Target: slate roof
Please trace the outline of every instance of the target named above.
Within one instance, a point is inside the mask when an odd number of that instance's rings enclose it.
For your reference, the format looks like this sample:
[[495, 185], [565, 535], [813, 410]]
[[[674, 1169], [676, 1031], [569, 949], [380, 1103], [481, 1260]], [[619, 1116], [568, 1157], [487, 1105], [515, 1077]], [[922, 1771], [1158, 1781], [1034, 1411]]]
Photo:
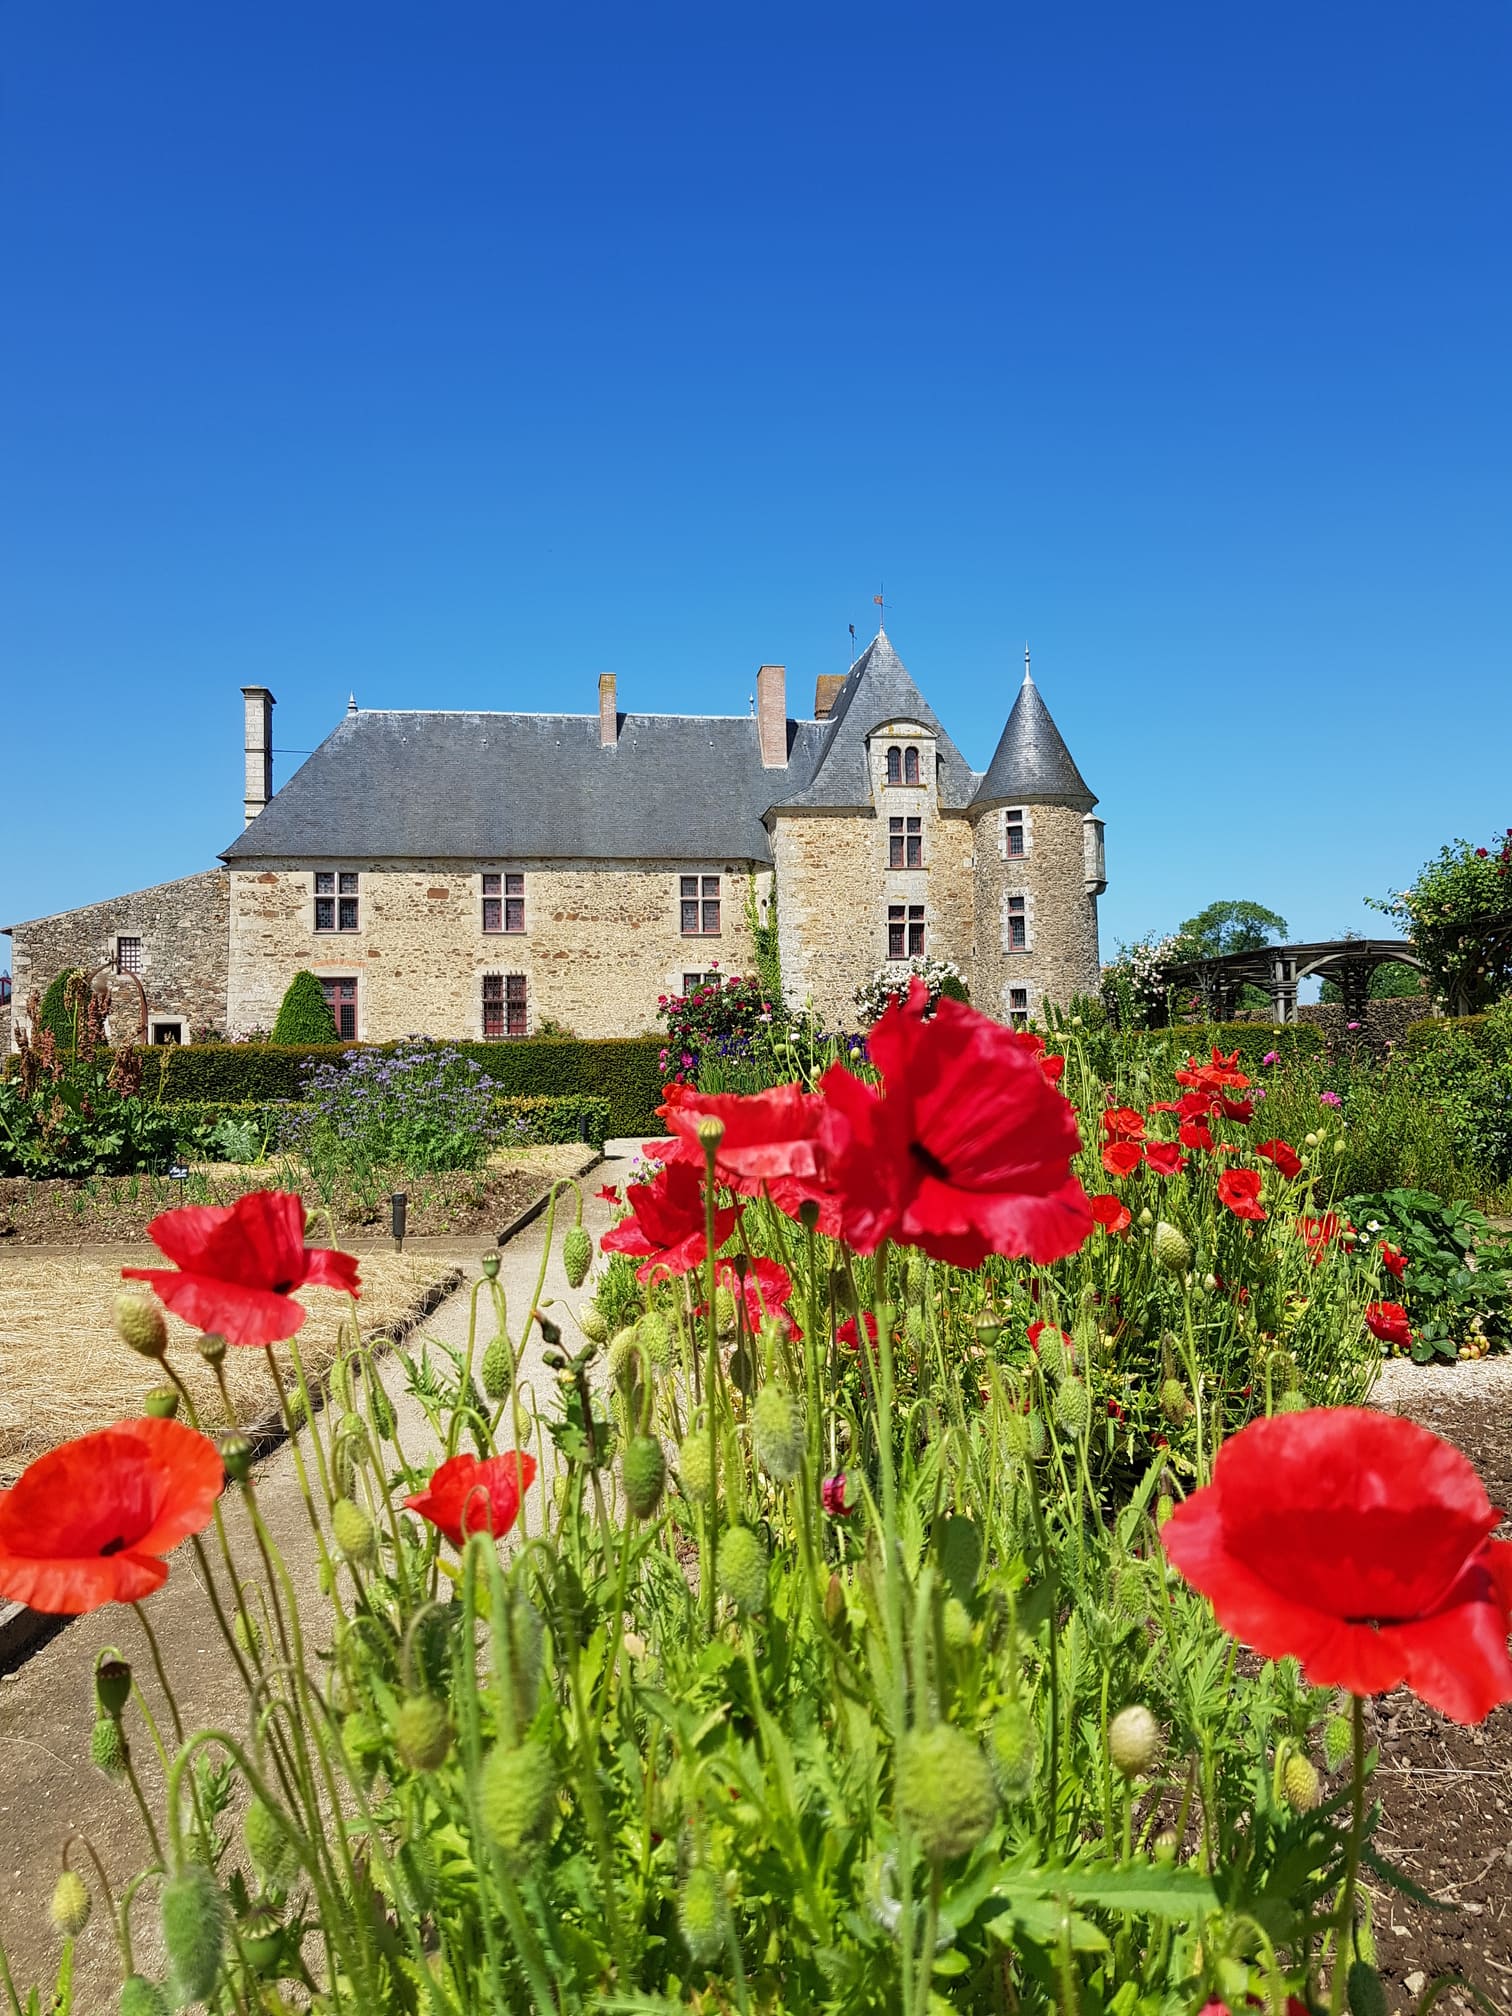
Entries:
[[221, 857], [236, 865], [262, 859], [432, 858], [437, 859], [614, 859], [770, 861], [772, 849], [761, 817], [795, 778], [808, 781], [827, 723], [789, 720], [787, 771], [763, 767], [755, 718], [621, 714], [617, 745], [601, 748], [598, 715], [374, 710], [349, 713]]
[[803, 811], [875, 809], [867, 765], [867, 738], [878, 728], [894, 720], [919, 722], [937, 737], [939, 800], [942, 811], [964, 811], [971, 803], [978, 780], [907, 672], [885, 633], [882, 629], [853, 665], [826, 721], [815, 724], [823, 737], [811, 776], [777, 799], [777, 809]]
[[973, 811], [1020, 800], [1065, 804], [1088, 813], [1098, 801], [1084, 781], [1028, 671], [989, 767], [975, 791]]

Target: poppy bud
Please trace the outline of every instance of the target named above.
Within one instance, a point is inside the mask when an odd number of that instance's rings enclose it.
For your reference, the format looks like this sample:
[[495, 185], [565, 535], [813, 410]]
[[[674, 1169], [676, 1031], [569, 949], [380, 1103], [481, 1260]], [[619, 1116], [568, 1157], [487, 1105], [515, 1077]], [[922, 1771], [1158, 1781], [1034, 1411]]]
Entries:
[[232, 1623], [232, 1635], [237, 1646], [247, 1657], [260, 1658], [264, 1645], [264, 1636], [260, 1622], [251, 1612], [239, 1610]]
[[665, 1369], [671, 1362], [673, 1341], [671, 1328], [665, 1316], [656, 1311], [648, 1311], [636, 1324], [636, 1335], [651, 1364], [658, 1369]]
[[1120, 1615], [1135, 1621], [1143, 1622], [1149, 1614], [1149, 1595], [1147, 1578], [1143, 1564], [1134, 1560], [1126, 1560], [1115, 1574], [1111, 1591], [1114, 1610]]
[[101, 1661], [96, 1667], [94, 1677], [98, 1709], [101, 1714], [119, 1718], [130, 1696], [132, 1681], [132, 1668], [123, 1660], [112, 1658]]
[[[926, 1324], [923, 1310], [914, 1304], [907, 1308], [904, 1317], [904, 1334], [909, 1343], [916, 1348], [922, 1345], [926, 1336]], [[996, 1338], [981, 1338], [984, 1327], [980, 1322], [977, 1326], [977, 1335], [986, 1343], [994, 1342]]]
[[213, 1369], [223, 1363], [227, 1349], [226, 1338], [214, 1332], [202, 1335], [198, 1341], [197, 1348], [204, 1362]]
[[1388, 2016], [1388, 2004], [1380, 1975], [1374, 1966], [1358, 1958], [1350, 1964], [1346, 1980], [1347, 2001], [1351, 2016]]
[[57, 1880], [49, 1907], [49, 1916], [54, 1929], [60, 1937], [71, 1940], [77, 1938], [87, 1926], [91, 1915], [92, 1903], [89, 1891], [78, 1874], [70, 1870], [64, 1870]]
[[805, 1451], [804, 1427], [799, 1410], [792, 1396], [774, 1381], [762, 1386], [752, 1410], [752, 1442], [758, 1461], [778, 1483], [790, 1483], [799, 1475]]
[[377, 1557], [377, 1534], [372, 1520], [363, 1507], [350, 1498], [341, 1498], [336, 1501], [332, 1514], [333, 1533], [340, 1552], [350, 1561], [369, 1566]]
[[606, 1359], [607, 1368], [613, 1381], [623, 1390], [627, 1390], [636, 1377], [638, 1367], [636, 1330], [634, 1326], [625, 1326], [616, 1332], [609, 1344]]
[[844, 1587], [837, 1572], [832, 1571], [827, 1585], [823, 1602], [823, 1610], [827, 1626], [843, 1641], [847, 1634], [848, 1613]]
[[1013, 1802], [1027, 1798], [1032, 1789], [1039, 1763], [1041, 1746], [1040, 1733], [1025, 1703], [1010, 1699], [999, 1711], [991, 1730], [992, 1751], [999, 1785], [1004, 1798]]
[[603, 1344], [608, 1338], [608, 1323], [602, 1311], [595, 1302], [587, 1302], [579, 1308], [577, 1320], [583, 1335], [595, 1344]]
[[727, 1921], [727, 1903], [722, 1883], [714, 1870], [704, 1863], [697, 1863], [690, 1870], [683, 1883], [678, 1902], [679, 1929], [691, 1959], [698, 1965], [708, 1967], [717, 1959], [725, 1944]]
[[1065, 1433], [1078, 1438], [1086, 1433], [1091, 1421], [1091, 1404], [1087, 1388], [1080, 1379], [1072, 1376], [1064, 1380], [1056, 1396], [1055, 1409], [1057, 1422]]
[[160, 1359], [165, 1356], [168, 1342], [165, 1318], [156, 1303], [134, 1294], [120, 1293], [115, 1298], [113, 1316], [116, 1332], [128, 1346], [144, 1357]]
[[816, 1229], [820, 1215], [820, 1205], [815, 1199], [807, 1198], [800, 1202], [798, 1213], [799, 1220], [806, 1230], [812, 1232]]
[[1155, 1222], [1153, 1214], [1147, 1206], [1139, 1212], [1137, 1221], [1142, 1228], [1148, 1230]]
[[962, 1515], [950, 1515], [935, 1528], [934, 1538], [942, 1578], [959, 1597], [968, 1598], [975, 1587], [982, 1559], [982, 1536], [974, 1521]]
[[1342, 1716], [1333, 1716], [1326, 1723], [1323, 1736], [1323, 1744], [1325, 1764], [1329, 1772], [1336, 1772], [1350, 1755], [1353, 1747], [1353, 1729], [1349, 1718]]
[[592, 1244], [588, 1234], [581, 1225], [573, 1225], [564, 1235], [562, 1250], [563, 1269], [570, 1287], [578, 1289], [587, 1277], [592, 1260]]
[[129, 1756], [129, 1747], [124, 1733], [118, 1720], [108, 1714], [96, 1718], [91, 1734], [90, 1749], [91, 1762], [109, 1778], [116, 1781], [124, 1775]]
[[500, 1270], [500, 1255], [496, 1252], [490, 1252], [481, 1257], [480, 1264], [480, 1270], [483, 1277], [488, 1280], [496, 1279]]
[[946, 1644], [954, 1650], [961, 1650], [971, 1642], [973, 1631], [972, 1618], [965, 1605], [956, 1597], [952, 1596], [945, 1603], [942, 1614], [942, 1627]]
[[972, 1851], [985, 1837], [997, 1812], [997, 1797], [992, 1772], [980, 1747], [956, 1726], [942, 1722], [928, 1731], [911, 1730], [901, 1744], [896, 1769], [896, 1794], [899, 1808], [931, 1861], [945, 1861]]
[[1111, 1720], [1108, 1731], [1108, 1753], [1116, 1769], [1128, 1780], [1149, 1772], [1159, 1757], [1162, 1741], [1159, 1725], [1150, 1710], [1142, 1704], [1133, 1704], [1119, 1711]]
[[1172, 1424], [1178, 1426], [1184, 1422], [1190, 1409], [1187, 1393], [1180, 1380], [1170, 1377], [1163, 1382], [1160, 1393], [1160, 1409], [1163, 1416]]
[[227, 1476], [234, 1482], [245, 1482], [250, 1475], [254, 1458], [254, 1448], [249, 1438], [239, 1433], [230, 1433], [220, 1437], [218, 1447]]
[[760, 1537], [748, 1526], [736, 1525], [728, 1528], [720, 1537], [717, 1556], [717, 1579], [719, 1590], [741, 1615], [757, 1614], [765, 1608], [767, 1597], [768, 1560], [765, 1547]]
[[1156, 1519], [1157, 1529], [1164, 1527], [1174, 1513], [1175, 1507], [1173, 1498], [1168, 1493], [1162, 1493], [1157, 1500], [1156, 1511]]
[[212, 1872], [202, 1864], [189, 1864], [163, 1884], [160, 1899], [161, 1928], [177, 2004], [207, 2001], [213, 1992], [220, 1974], [226, 1931], [225, 1903]]
[[733, 1334], [737, 1325], [737, 1307], [733, 1293], [727, 1285], [721, 1283], [716, 1287], [714, 1299], [714, 1311], [716, 1330], [720, 1337], [725, 1338]]
[[1038, 1461], [1044, 1456], [1046, 1445], [1046, 1434], [1043, 1421], [1037, 1413], [1026, 1414], [1015, 1411], [1007, 1416], [1004, 1429], [1004, 1441], [1010, 1456], [1021, 1461]]
[[175, 1418], [179, 1409], [181, 1396], [177, 1388], [170, 1385], [153, 1388], [143, 1398], [143, 1412], [148, 1418], [167, 1419]]
[[478, 1799], [483, 1828], [489, 1839], [511, 1859], [518, 1857], [528, 1842], [542, 1829], [548, 1817], [555, 1790], [555, 1769], [549, 1748], [536, 1737], [516, 1746], [497, 1744], [483, 1764], [478, 1783]]
[[395, 1722], [395, 1750], [401, 1762], [411, 1771], [432, 1772], [439, 1769], [450, 1753], [453, 1740], [452, 1723], [444, 1704], [432, 1695], [419, 1694], [408, 1697], [400, 1706]]
[[1282, 1394], [1276, 1403], [1276, 1411], [1280, 1413], [1294, 1413], [1308, 1410], [1310, 1404], [1305, 1394], [1296, 1389]]
[[677, 1467], [682, 1490], [689, 1499], [697, 1501], [707, 1497], [713, 1481], [711, 1455], [707, 1432], [694, 1429], [682, 1442], [679, 1449]]
[[481, 1368], [481, 1380], [484, 1393], [491, 1402], [500, 1403], [507, 1398], [512, 1388], [514, 1376], [514, 1355], [512, 1343], [505, 1333], [501, 1332], [491, 1340], [484, 1353]]
[[704, 1115], [698, 1122], [696, 1128], [697, 1137], [707, 1152], [711, 1154], [718, 1148], [724, 1137], [725, 1129], [724, 1122], [713, 1115]]
[[626, 1446], [622, 1460], [621, 1473], [627, 1506], [634, 1517], [643, 1520], [653, 1516], [660, 1502], [665, 1484], [666, 1464], [660, 1441], [655, 1436], [641, 1435], [631, 1439]]
[[1046, 1327], [1041, 1333], [1038, 1343], [1038, 1356], [1040, 1365], [1046, 1376], [1052, 1380], [1060, 1380], [1068, 1369], [1064, 1341], [1059, 1330], [1053, 1327]]
[[118, 2005], [119, 2016], [169, 2016], [169, 2005], [162, 1992], [157, 1986], [139, 1974], [132, 1974], [123, 1983]]
[[243, 1837], [251, 1867], [264, 1888], [286, 1889], [298, 1870], [298, 1857], [288, 1833], [275, 1811], [255, 1796], [243, 1818]]
[[1178, 1228], [1163, 1220], [1156, 1223], [1153, 1239], [1153, 1251], [1157, 1263], [1175, 1275], [1185, 1273], [1191, 1262], [1191, 1248], [1188, 1241]]
[[1282, 1776], [1282, 1795], [1286, 1804], [1293, 1812], [1300, 1814], [1312, 1811], [1320, 1803], [1322, 1792], [1320, 1774], [1310, 1758], [1300, 1751], [1294, 1751], [1287, 1759]]

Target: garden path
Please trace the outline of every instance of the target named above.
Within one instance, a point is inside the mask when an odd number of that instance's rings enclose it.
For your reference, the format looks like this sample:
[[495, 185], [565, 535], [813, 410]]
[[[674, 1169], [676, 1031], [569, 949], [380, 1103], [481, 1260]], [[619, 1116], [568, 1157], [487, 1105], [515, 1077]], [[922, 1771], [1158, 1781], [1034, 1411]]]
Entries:
[[[130, 1790], [109, 1781], [89, 1763], [93, 1665], [100, 1648], [114, 1643], [131, 1660], [152, 1710], [166, 1721], [168, 1713], [137, 1618], [113, 1607], [66, 1625], [0, 1680], [0, 1930], [20, 1988], [50, 1978], [60, 1951], [45, 1914], [63, 1845], [71, 1833], [87, 1835], [115, 1884], [151, 1860]], [[169, 1581], [145, 1606], [187, 1730], [218, 1726], [245, 1737], [245, 1701], [189, 1546], [173, 1557]], [[307, 1625], [323, 1618], [315, 1551], [299, 1484], [297, 1459], [308, 1454], [308, 1436], [275, 1449], [256, 1469], [256, 1490], [265, 1523], [282, 1551]], [[95, 1916], [76, 1947], [76, 2009], [112, 2008], [120, 1971], [111, 1930], [97, 1897]], [[544, 1215], [523, 1229], [500, 1251], [500, 1278], [516, 1337], [535, 1288], [548, 1227]], [[380, 1361], [407, 1459], [422, 1462], [433, 1441], [420, 1408], [405, 1395], [403, 1363], [391, 1353]], [[465, 1346], [471, 1286], [481, 1268], [472, 1257], [463, 1286], [407, 1340], [412, 1351], [427, 1337]], [[611, 1221], [610, 1210], [594, 1194], [601, 1183], [622, 1183], [630, 1165], [611, 1156], [584, 1181], [584, 1224], [596, 1241]], [[227, 1533], [240, 1576], [255, 1578], [255, 1544], [238, 1493], [225, 1499]], [[154, 1903], [149, 1891], [132, 1916], [137, 1965], [161, 1976]], [[572, 1199], [560, 1204], [542, 1298], [578, 1304], [560, 1268], [560, 1237]], [[132, 1747], [149, 1806], [160, 1812], [161, 1770], [145, 1733]], [[539, 1328], [527, 1338], [520, 1378], [542, 1392], [553, 1375], [542, 1363]], [[538, 1480], [523, 1509], [522, 1521], [532, 1533], [541, 1530], [544, 1480]], [[480, 1295], [478, 1353], [493, 1330]], [[99, 1891], [86, 1859], [77, 1864]]]

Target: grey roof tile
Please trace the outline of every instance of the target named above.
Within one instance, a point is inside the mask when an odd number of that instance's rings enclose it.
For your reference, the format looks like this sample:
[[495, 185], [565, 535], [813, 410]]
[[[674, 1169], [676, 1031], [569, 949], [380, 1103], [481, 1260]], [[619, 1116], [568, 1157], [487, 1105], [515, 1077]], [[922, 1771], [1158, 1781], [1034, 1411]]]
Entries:
[[1089, 812], [1098, 801], [1084, 781], [1028, 671], [989, 767], [977, 788], [972, 809], [977, 810], [1018, 800], [1059, 803]]

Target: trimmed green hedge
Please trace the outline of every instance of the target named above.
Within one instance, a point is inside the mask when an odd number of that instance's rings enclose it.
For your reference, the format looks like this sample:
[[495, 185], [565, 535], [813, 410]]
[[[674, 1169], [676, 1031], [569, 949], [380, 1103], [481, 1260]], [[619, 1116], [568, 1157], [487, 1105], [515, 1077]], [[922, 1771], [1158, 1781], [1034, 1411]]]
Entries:
[[523, 1122], [524, 1138], [533, 1143], [560, 1144], [582, 1141], [601, 1150], [610, 1132], [611, 1109], [609, 1099], [589, 1094], [559, 1095], [505, 1095], [495, 1101], [494, 1111], [507, 1122]]
[[[555, 1096], [595, 1099], [607, 1104], [609, 1135], [655, 1134], [659, 1128], [655, 1109], [662, 1100], [659, 1038], [593, 1040], [538, 1038], [497, 1042], [456, 1042], [453, 1047], [476, 1062], [505, 1095], [528, 1097]], [[283, 1046], [252, 1044], [206, 1044], [157, 1047], [144, 1056], [143, 1093], [166, 1102], [287, 1102], [302, 1098], [306, 1068], [340, 1059], [353, 1045]], [[395, 1050], [405, 1046], [393, 1044], [367, 1047]]]
[[1322, 1030], [1311, 1024], [1294, 1023], [1279, 1027], [1274, 1024], [1230, 1021], [1203, 1025], [1182, 1025], [1163, 1030], [1146, 1032], [1150, 1041], [1170, 1039], [1179, 1050], [1208, 1059], [1215, 1044], [1225, 1056], [1238, 1050], [1241, 1065], [1258, 1067], [1263, 1057], [1274, 1051], [1284, 1061], [1303, 1055], [1321, 1055], [1327, 1047]]
[[1483, 1013], [1462, 1017], [1436, 1017], [1419, 1019], [1408, 1024], [1402, 1041], [1409, 1050], [1420, 1052], [1457, 1036], [1466, 1037], [1477, 1047], [1482, 1047], [1488, 1034], [1486, 1027], [1488, 1016]]

